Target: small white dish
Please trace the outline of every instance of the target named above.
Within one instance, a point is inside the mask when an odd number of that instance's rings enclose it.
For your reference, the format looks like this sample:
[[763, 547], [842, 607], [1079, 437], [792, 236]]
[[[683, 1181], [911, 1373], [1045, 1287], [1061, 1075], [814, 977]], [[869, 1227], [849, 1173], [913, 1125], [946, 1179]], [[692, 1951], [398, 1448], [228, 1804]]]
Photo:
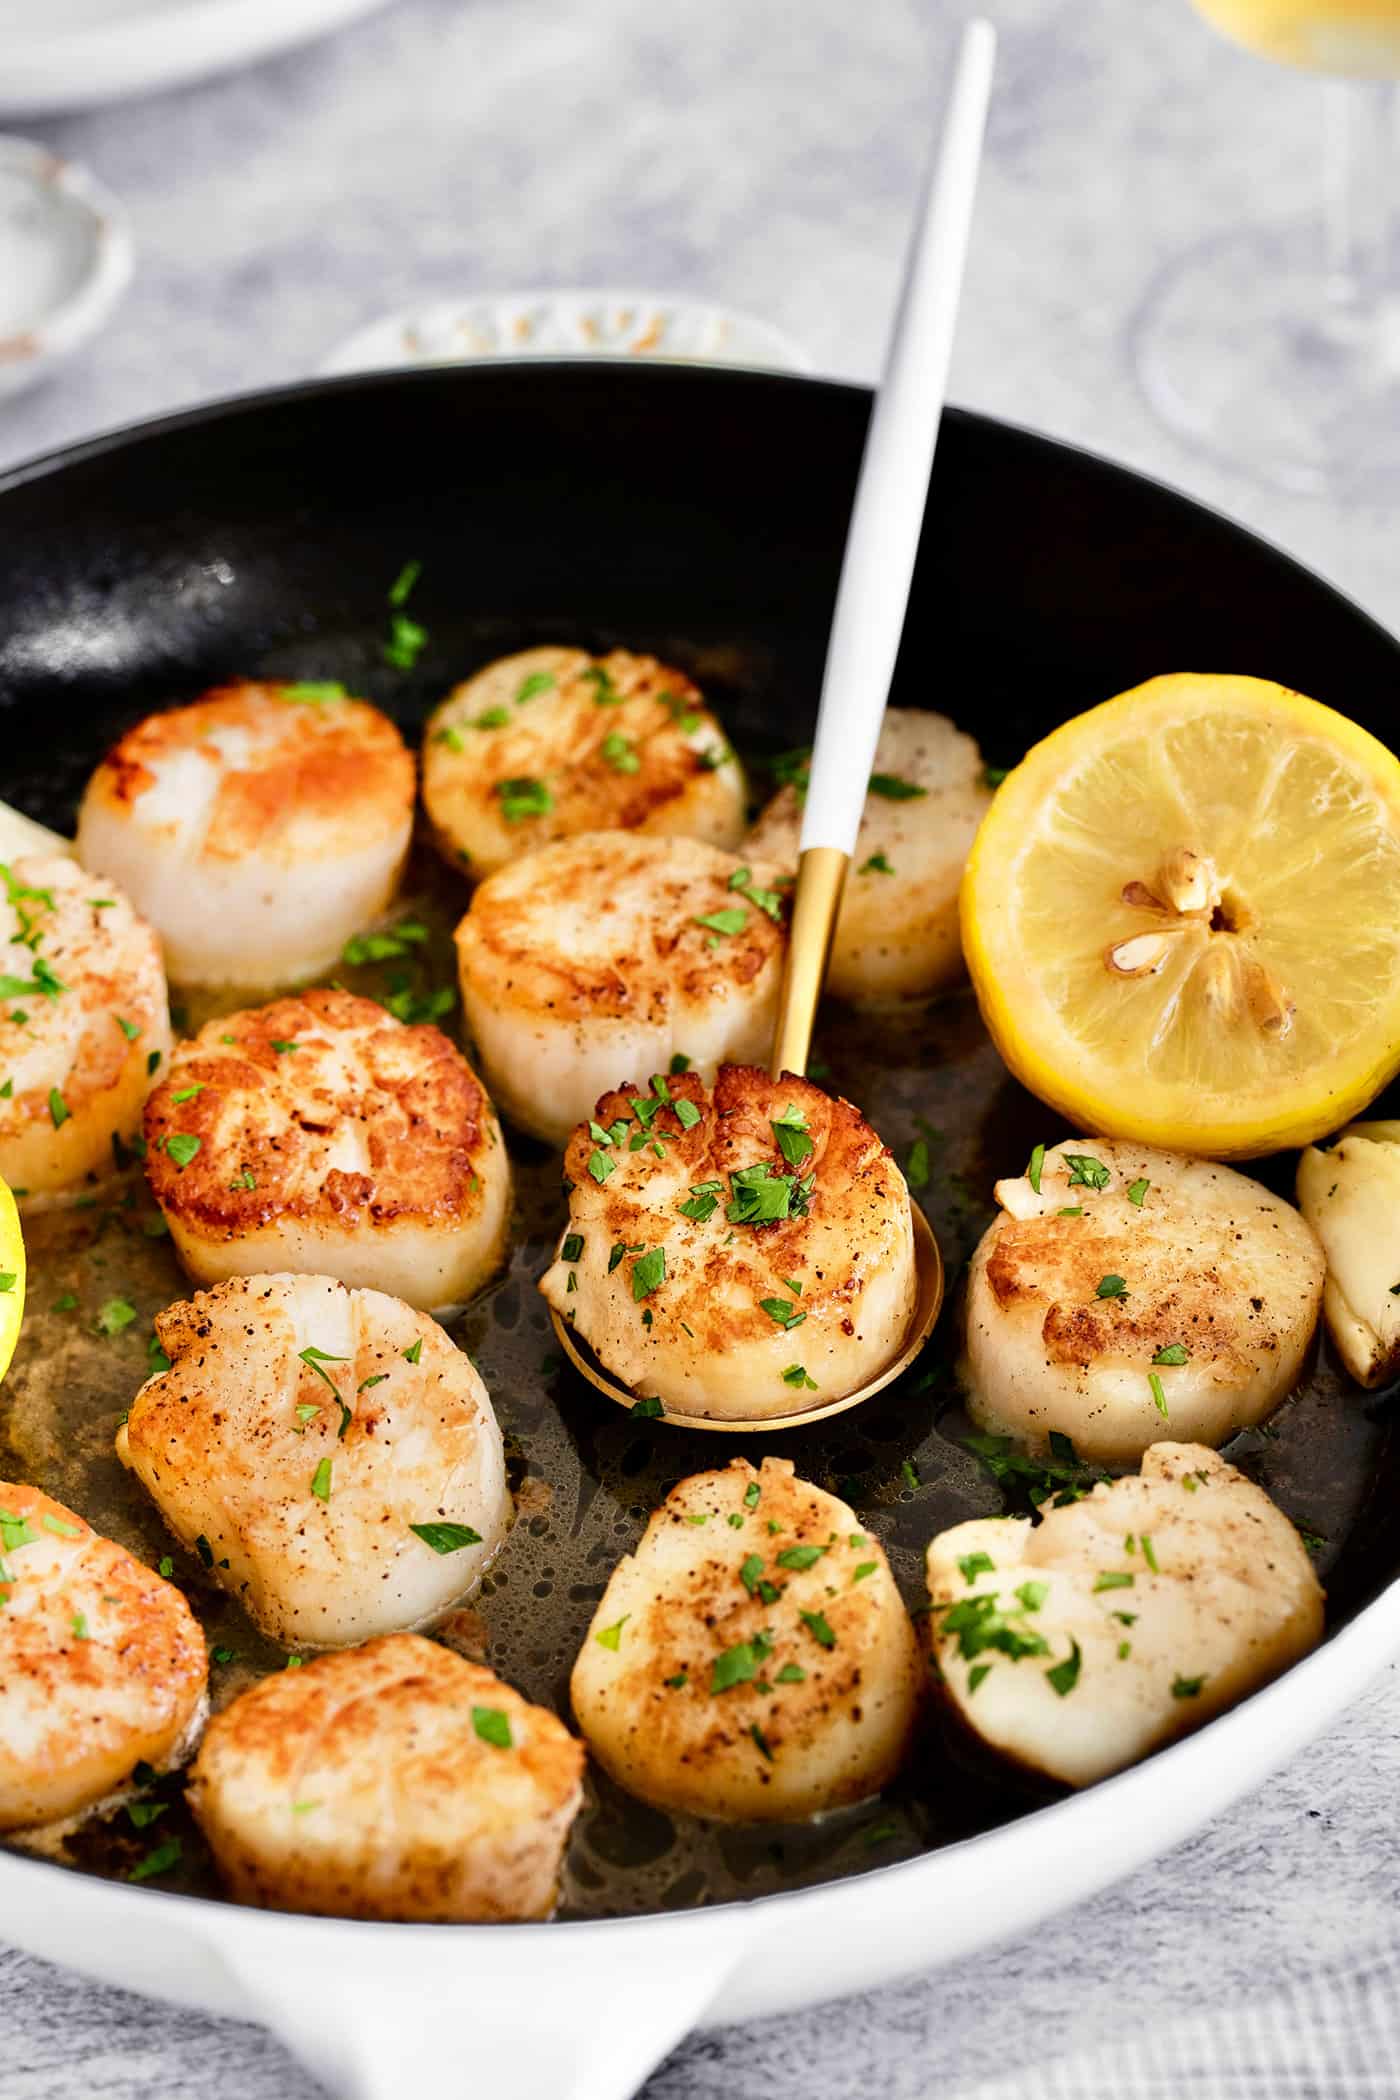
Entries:
[[99, 330], [127, 286], [132, 272], [132, 242], [125, 211], [82, 165], [64, 160], [37, 142], [0, 135], [0, 397], [16, 394], [34, 383]]
[[41, 0], [0, 0], [0, 117], [87, 108], [179, 85], [286, 50], [370, 12], [385, 0]]
[[807, 373], [813, 365], [805, 350], [764, 320], [717, 305], [633, 290], [597, 289], [553, 290], [485, 293], [383, 316], [344, 340], [318, 367], [327, 376], [414, 366], [431, 366], [496, 358], [583, 356], [624, 359], [640, 358], [721, 363]]

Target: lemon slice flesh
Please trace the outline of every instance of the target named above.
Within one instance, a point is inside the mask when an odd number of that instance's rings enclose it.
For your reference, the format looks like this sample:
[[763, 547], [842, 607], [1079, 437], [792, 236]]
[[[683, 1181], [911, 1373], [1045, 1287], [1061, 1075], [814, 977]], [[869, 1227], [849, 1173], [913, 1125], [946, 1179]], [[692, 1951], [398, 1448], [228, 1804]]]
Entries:
[[1036, 746], [1002, 784], [974, 842], [960, 898], [964, 951], [985, 1021], [1011, 1072], [1082, 1131], [1219, 1157], [1246, 1157], [1311, 1141], [1354, 1117], [1400, 1068], [1400, 763], [1377, 739], [1329, 708], [1272, 683], [1245, 677], [1184, 674], [1157, 678], [1070, 721]]
[[14, 1197], [8, 1185], [0, 1180], [0, 1379], [8, 1369], [18, 1338], [23, 1318], [26, 1278], [26, 1257], [21, 1225]]

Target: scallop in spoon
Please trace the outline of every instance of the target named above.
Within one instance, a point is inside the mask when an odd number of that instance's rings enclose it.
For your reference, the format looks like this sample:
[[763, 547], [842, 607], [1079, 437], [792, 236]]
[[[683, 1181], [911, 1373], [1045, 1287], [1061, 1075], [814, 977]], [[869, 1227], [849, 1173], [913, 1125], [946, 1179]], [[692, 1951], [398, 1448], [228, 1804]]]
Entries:
[[[994, 62], [995, 36], [989, 23], [976, 19], [965, 31], [941, 144], [911, 245], [902, 298], [865, 448], [830, 637], [803, 821], [790, 936], [770, 1065], [773, 1082], [794, 1078], [808, 1114], [815, 1091], [803, 1080], [816, 1011], [902, 632], [944, 396]], [[896, 1379], [916, 1356], [936, 1322], [943, 1295], [943, 1265], [932, 1230], [894, 1171], [912, 1239], [912, 1277], [904, 1278], [899, 1336], [883, 1355], [877, 1372], [832, 1395], [796, 1360], [780, 1374], [786, 1388], [816, 1392], [812, 1405], [777, 1412], [778, 1394], [737, 1416], [707, 1402], [703, 1390], [681, 1407], [647, 1397], [644, 1372], [628, 1382], [602, 1359], [611, 1355], [621, 1370], [624, 1351], [609, 1346], [606, 1318], [599, 1326], [600, 1355], [577, 1333], [567, 1307], [553, 1302], [553, 1324], [565, 1353], [591, 1384], [629, 1410], [695, 1428], [769, 1431], [816, 1422], [856, 1406]], [[602, 1235], [589, 1263], [606, 1261], [608, 1278], [629, 1258], [630, 1294], [640, 1307], [648, 1294], [647, 1252], [623, 1236], [604, 1252]], [[803, 1302], [791, 1279], [769, 1313], [796, 1358]], [[543, 1285], [554, 1302], [578, 1288], [578, 1274], [569, 1275], [571, 1245], [586, 1237], [571, 1231]], [[610, 1153], [624, 1141], [599, 1125], [602, 1142], [587, 1164], [600, 1191], [611, 1176]], [[716, 1207], [718, 1180], [691, 1190], [690, 1205]], [[831, 1129], [860, 1123], [848, 1104], [832, 1102]], [[684, 1138], [694, 1135], [700, 1112], [693, 1098], [679, 1120]], [[669, 1095], [663, 1080], [647, 1117], [634, 1116], [644, 1132]], [[874, 1163], [858, 1144], [843, 1155], [867, 1173]], [[788, 1110], [778, 1102], [774, 1137]], [[739, 1192], [731, 1178], [731, 1218]]]

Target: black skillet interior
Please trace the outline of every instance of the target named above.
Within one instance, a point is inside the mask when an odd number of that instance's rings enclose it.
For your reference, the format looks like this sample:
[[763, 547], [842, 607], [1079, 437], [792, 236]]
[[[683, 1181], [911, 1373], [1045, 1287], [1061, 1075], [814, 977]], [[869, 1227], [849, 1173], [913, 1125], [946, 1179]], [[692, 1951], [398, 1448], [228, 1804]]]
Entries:
[[[332, 383], [286, 391], [94, 444], [0, 483], [0, 687], [5, 795], [36, 816], [66, 828], [88, 769], [122, 725], [228, 675], [339, 678], [413, 727], [450, 683], [493, 655], [548, 639], [652, 649], [695, 674], [747, 756], [808, 738], [869, 396], [831, 384], [681, 368], [528, 364]], [[1273, 677], [1335, 705], [1390, 741], [1400, 649], [1335, 593], [1259, 542], [1168, 491], [1048, 441], [955, 411], [943, 432], [893, 697], [947, 711], [1002, 765], [1064, 717], [1161, 670], [1208, 669]], [[458, 1327], [487, 1380], [513, 1450], [522, 1517], [482, 1596], [452, 1632], [525, 1690], [565, 1711], [568, 1665], [609, 1569], [668, 1486], [687, 1472], [770, 1447], [848, 1498], [886, 1544], [910, 1603], [919, 1600], [921, 1552], [935, 1528], [1002, 1507], [1000, 1490], [958, 1440], [967, 1431], [950, 1374], [952, 1317], [902, 1384], [824, 1429], [735, 1442], [632, 1421], [560, 1366], [534, 1285], [560, 1220], [556, 1159], [515, 1141], [523, 1217], [509, 1273]], [[153, 1560], [170, 1542], [111, 1457], [110, 1431], [142, 1375], [149, 1314], [182, 1291], [171, 1258], [118, 1206], [37, 1258], [33, 1316], [0, 1402], [0, 1469], [21, 1468]], [[597, 1782], [571, 1848], [563, 1906], [573, 1916], [670, 1907], [825, 1879], [925, 1850], [1024, 1812], [1039, 1798], [932, 1736], [892, 1797], [814, 1830], [726, 1831], [677, 1825]], [[1016, 1169], [1053, 1124], [1003, 1073], [965, 996], [875, 1032], [833, 1009], [823, 1015], [815, 1056], [906, 1161], [922, 1138], [926, 1201], [955, 1278], [988, 1214], [992, 1176]], [[1336, 1626], [1397, 1573], [1396, 1461], [1386, 1400], [1368, 1402], [1334, 1372], [1323, 1349], [1307, 1383], [1270, 1426], [1230, 1450], [1314, 1534]], [[216, 1645], [215, 1697], [280, 1661], [193, 1566], [178, 1567]], [[430, 639], [411, 673], [383, 661], [387, 587], [406, 560], [423, 563], [410, 608]], [[126, 1872], [142, 1847], [120, 1830], [84, 1837], [69, 1856], [100, 1872]], [[99, 1345], [90, 1336], [92, 1306], [118, 1287], [139, 1305], [141, 1326]], [[211, 1888], [206, 1862], [173, 1797], [165, 1825], [188, 1838], [176, 1886]], [[81, 1354], [40, 1303], [71, 1286], [80, 1299]], [[437, 889], [449, 920], [466, 896]], [[1286, 1187], [1287, 1161], [1264, 1173]]]

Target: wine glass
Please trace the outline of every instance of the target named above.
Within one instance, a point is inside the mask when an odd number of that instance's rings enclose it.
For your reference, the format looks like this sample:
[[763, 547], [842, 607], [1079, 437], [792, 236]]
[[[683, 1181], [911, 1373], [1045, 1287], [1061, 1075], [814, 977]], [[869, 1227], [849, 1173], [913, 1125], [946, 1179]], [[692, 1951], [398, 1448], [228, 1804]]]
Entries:
[[1150, 291], [1135, 324], [1133, 349], [1139, 378], [1154, 409], [1173, 430], [1224, 461], [1274, 485], [1294, 490], [1400, 497], [1400, 298], [1391, 277], [1389, 196], [1396, 80], [1400, 80], [1400, 0], [1192, 0], [1206, 19], [1256, 54], [1322, 75], [1324, 208], [1314, 224], [1235, 231], [1212, 239], [1169, 264]]

